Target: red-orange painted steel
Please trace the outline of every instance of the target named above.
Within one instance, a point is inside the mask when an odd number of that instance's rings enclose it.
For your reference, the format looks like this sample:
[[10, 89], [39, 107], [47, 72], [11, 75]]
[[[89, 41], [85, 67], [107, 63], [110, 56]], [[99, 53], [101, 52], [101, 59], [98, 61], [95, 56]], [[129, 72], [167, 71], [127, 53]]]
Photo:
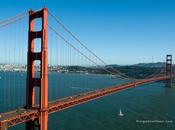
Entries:
[[[39, 129], [42, 130], [47, 130], [48, 128], [48, 114], [63, 110], [92, 100], [120, 91], [138, 86], [147, 83], [154, 82], [162, 80], [166, 80], [173, 77], [172, 75], [156, 77], [148, 79], [140, 80], [130, 83], [120, 85], [106, 88], [97, 90], [90, 92], [77, 95], [54, 101], [48, 103], [48, 54], [47, 43], [48, 39], [47, 22], [47, 18], [48, 12], [46, 8], [43, 9], [39, 11], [35, 12], [34, 13], [31, 9], [29, 12], [29, 29], [28, 52], [28, 61], [27, 66], [28, 64], [27, 73], [27, 90], [26, 105], [27, 103], [26, 109], [23, 108], [15, 110], [10, 112], [4, 113], [1, 114], [0, 123], [0, 130], [3, 130], [9, 127], [20, 124], [21, 123], [27, 122], [26, 129], [29, 130], [34, 130], [35, 125], [34, 124], [34, 120], [39, 119]], [[35, 72], [34, 61], [36, 60], [40, 60], [41, 64], [40, 65], [41, 68], [40, 73], [40, 78], [35, 78]], [[42, 27], [41, 31], [34, 31], [34, 19], [36, 19], [37, 18], [41, 18], [42, 20]], [[34, 39], [37, 38], [41, 38], [41, 52], [34, 52]], [[34, 106], [36, 106], [35, 101], [35, 90], [34, 92], [35, 87], [39, 87], [40, 91], [40, 101], [39, 108]]]
[[48, 38], [47, 21], [48, 13], [46, 8], [43, 9], [42, 29], [42, 52], [41, 69], [41, 88], [40, 88], [41, 90], [40, 95], [41, 93], [40, 100], [41, 100], [40, 103], [40, 130], [47, 130], [48, 128], [48, 45], [47, 47]]
[[[48, 126], [48, 49], [47, 47], [48, 37], [47, 22], [48, 12], [46, 8], [43, 8], [43, 9], [37, 12], [33, 12], [31, 9], [29, 12], [29, 32], [28, 51], [28, 58], [27, 81], [27, 95], [26, 99], [27, 99], [26, 103], [27, 105], [27, 109], [35, 109], [35, 87], [39, 87], [40, 90], [39, 95], [40, 102], [39, 109], [40, 116], [39, 117], [39, 129], [42, 130], [47, 130]], [[34, 28], [34, 20], [37, 18], [41, 18], [42, 20], [42, 27], [41, 31], [35, 31]], [[36, 39], [37, 38], [41, 38], [41, 52], [34, 52], [34, 39]], [[35, 67], [34, 62], [35, 60], [39, 60], [40, 62], [40, 77], [38, 78], [35, 77]], [[34, 121], [30, 121], [26, 123], [26, 129], [29, 130], [33, 130], [34, 125]]]
[[[89, 101], [105, 96], [131, 88], [138, 87], [136, 86], [142, 85], [148, 83], [154, 82], [162, 80], [165, 80], [171, 77], [164, 76], [160, 76], [160, 77], [151, 78], [149, 79], [139, 80], [135, 82], [124, 84], [123, 84], [116, 86], [106, 88], [93, 91], [85, 93], [78, 95], [73, 96], [62, 99], [57, 100], [55, 101], [49, 102], [49, 105], [48, 110], [49, 114], [63, 110], [77, 105], [82, 104]], [[32, 121], [37, 118], [40, 117], [40, 110], [38, 109], [28, 109], [24, 111], [23, 109], [19, 110], [17, 115], [16, 111], [9, 113], [11, 114], [7, 113], [2, 114], [3, 119], [0, 119], [0, 125], [2, 128], [5, 127], [11, 127], [15, 125], [29, 121]], [[0, 129], [1, 130], [1, 127]]]

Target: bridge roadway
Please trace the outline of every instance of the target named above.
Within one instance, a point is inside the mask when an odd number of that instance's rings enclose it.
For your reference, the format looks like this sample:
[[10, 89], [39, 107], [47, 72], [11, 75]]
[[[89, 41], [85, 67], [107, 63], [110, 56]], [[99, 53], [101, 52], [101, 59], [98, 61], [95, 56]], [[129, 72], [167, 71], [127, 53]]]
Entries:
[[[158, 76], [160, 77], [148, 78], [150, 79], [139, 80], [134, 82], [123, 84], [120, 85], [97, 90], [77, 95], [64, 98], [49, 102], [49, 106], [48, 110], [49, 114], [63, 110], [80, 104], [96, 99], [104, 96], [118, 92], [124, 90], [131, 88], [132, 88], [148, 83], [164, 80], [168, 79], [170, 77], [162, 76]], [[9, 112], [3, 113], [0, 116], [0, 130], [5, 130], [5, 128], [7, 128], [26, 122], [38, 118], [40, 113], [38, 108], [32, 109], [19, 108], [19, 109], [14, 110]]]

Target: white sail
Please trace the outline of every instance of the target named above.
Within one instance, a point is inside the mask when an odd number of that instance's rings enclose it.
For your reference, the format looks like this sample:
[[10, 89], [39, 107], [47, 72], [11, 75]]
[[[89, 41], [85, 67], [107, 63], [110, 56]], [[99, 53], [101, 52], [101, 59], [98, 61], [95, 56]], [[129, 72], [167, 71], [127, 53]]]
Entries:
[[124, 115], [121, 110], [121, 108], [118, 115], [120, 116], [124, 116]]

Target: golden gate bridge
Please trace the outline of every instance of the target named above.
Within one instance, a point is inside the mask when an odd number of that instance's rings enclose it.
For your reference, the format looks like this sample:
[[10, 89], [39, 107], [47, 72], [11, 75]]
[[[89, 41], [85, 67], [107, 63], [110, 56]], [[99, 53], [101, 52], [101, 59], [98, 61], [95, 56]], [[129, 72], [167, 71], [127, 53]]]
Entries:
[[[48, 130], [48, 124], [49, 114], [63, 110], [93, 100], [118, 92], [128, 89], [143, 85], [143, 84], [155, 82], [165, 80], [167, 87], [172, 87], [172, 80], [174, 76], [172, 65], [172, 55], [166, 55], [166, 61], [165, 66], [160, 67], [160, 70], [156, 71], [143, 79], [137, 79], [129, 76], [112, 67], [106, 68], [100, 64], [107, 65], [107, 63], [100, 58], [92, 51], [87, 47], [67, 28], [65, 26], [58, 18], [45, 8], [38, 11], [29, 10], [29, 13], [23, 13], [9, 18], [0, 22], [0, 29], [4, 29], [18, 22], [23, 20], [29, 16], [28, 37], [27, 66], [23, 68], [27, 70], [26, 79], [26, 83], [22, 84], [21, 78], [18, 76], [18, 81], [14, 81], [12, 87], [9, 82], [5, 83], [2, 87], [6, 88], [8, 90], [4, 90], [4, 95], [3, 100], [8, 100], [4, 102], [5, 108], [0, 117], [0, 130], [5, 130], [11, 127], [22, 123], [26, 123], [26, 130], [33, 130], [37, 128], [41, 130]], [[53, 84], [49, 83], [49, 73], [50, 69], [54, 70], [55, 68], [49, 64], [53, 63], [56, 65], [60, 59], [66, 60], [66, 57], [70, 60], [58, 68], [60, 72], [66, 72], [62, 66], [67, 66], [71, 64], [76, 65], [78, 64], [86, 67], [92, 65], [96, 66], [106, 73], [128, 81], [124, 83], [113, 85], [106, 86], [103, 88], [95, 88], [95, 89], [70, 95], [60, 98], [57, 97], [53, 99], [49, 100], [49, 92]], [[48, 17], [51, 17], [55, 22], [54, 26], [60, 26], [66, 33], [70, 35], [68, 39], [63, 36], [59, 31], [48, 22]], [[16, 60], [22, 60], [19, 58], [21, 54], [25, 56], [20, 50], [19, 55], [13, 54], [9, 50], [8, 55], [3, 55], [3, 57], [7, 57], [12, 65], [12, 58], [16, 64]], [[64, 52], [70, 54], [63, 54], [61, 46], [55, 46], [49, 47], [49, 45], [57, 42], [58, 41], [53, 39], [58, 39], [59, 42], [64, 42], [69, 52]], [[14, 85], [16, 82], [24, 87], [27, 95], [23, 94], [23, 91], [18, 90], [19, 88]], [[9, 105], [14, 103], [14, 99], [10, 99], [15, 97], [16, 96], [19, 103], [11, 109]], [[47, 33], [50, 31], [54, 34], [54, 37], [51, 42], [48, 38], [53, 36]], [[21, 41], [8, 40], [7, 43], [10, 42], [16, 45], [14, 42], [19, 42]], [[86, 70], [79, 71], [84, 75], [88, 75]], [[20, 103], [20, 99], [22, 101], [25, 96], [26, 103]], [[20, 44], [14, 50], [14, 52], [19, 50]], [[40, 23], [35, 24], [35, 20], [40, 20]], [[73, 43], [76, 41], [78, 44], [77, 48]], [[21, 28], [23, 33], [24, 26], [22, 23]], [[40, 45], [36, 40], [40, 38]], [[13, 35], [15, 35], [16, 31], [17, 28], [15, 28]], [[72, 37], [74, 42], [69, 42]], [[7, 75], [6, 80], [11, 80]], [[22, 36], [18, 36], [18, 39], [22, 39]], [[37, 31], [38, 26], [42, 28]], [[89, 82], [88, 80], [85, 80], [85, 84]], [[56, 88], [61, 87], [59, 83]], [[72, 60], [75, 56], [77, 59]], [[36, 65], [36, 61], [40, 63]], [[35, 44], [39, 44], [39, 48], [37, 45]], [[57, 91], [55, 95], [58, 95]], [[18, 91], [16, 94], [15, 90]], [[60, 55], [58, 54], [60, 50]], [[13, 80], [15, 80], [15, 75]], [[38, 93], [36, 91], [38, 88]], [[51, 96], [54, 94], [52, 92]], [[35, 50], [39, 49], [39, 51]], [[61, 82], [59, 78], [59, 82]], [[58, 48], [55, 50], [53, 49]]]

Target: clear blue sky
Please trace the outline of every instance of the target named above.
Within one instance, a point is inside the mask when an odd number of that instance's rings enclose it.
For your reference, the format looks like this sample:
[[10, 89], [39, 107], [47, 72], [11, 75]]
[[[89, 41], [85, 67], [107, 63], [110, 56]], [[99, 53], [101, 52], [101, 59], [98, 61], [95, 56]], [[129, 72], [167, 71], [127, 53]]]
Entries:
[[69, 29], [73, 32], [91, 49], [99, 56], [103, 59], [110, 64], [134, 64], [140, 62], [151, 62], [153, 56], [154, 62], [159, 61], [163, 61], [167, 53], [173, 54], [175, 58], [175, 1], [173, 0], [44, 0], [23, 0], [1, 0], [0, 9], [0, 18], [1, 20], [10, 16], [12, 16], [20, 12], [24, 12], [31, 8], [36, 9], [43, 7], [43, 2], [49, 10], [53, 13], [57, 15]]

